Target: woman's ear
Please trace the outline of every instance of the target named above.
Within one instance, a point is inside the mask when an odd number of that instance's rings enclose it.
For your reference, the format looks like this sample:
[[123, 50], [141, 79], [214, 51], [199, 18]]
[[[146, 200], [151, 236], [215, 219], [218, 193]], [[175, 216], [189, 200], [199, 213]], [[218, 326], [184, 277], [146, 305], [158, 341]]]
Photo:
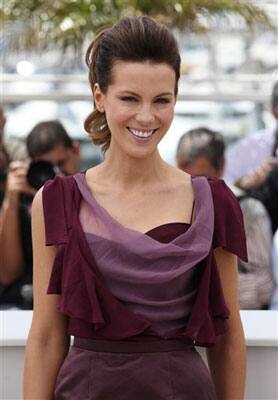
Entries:
[[101, 90], [98, 83], [95, 83], [93, 92], [94, 94], [94, 98], [95, 106], [98, 111], [102, 113], [105, 111], [103, 103], [104, 103], [104, 95]]

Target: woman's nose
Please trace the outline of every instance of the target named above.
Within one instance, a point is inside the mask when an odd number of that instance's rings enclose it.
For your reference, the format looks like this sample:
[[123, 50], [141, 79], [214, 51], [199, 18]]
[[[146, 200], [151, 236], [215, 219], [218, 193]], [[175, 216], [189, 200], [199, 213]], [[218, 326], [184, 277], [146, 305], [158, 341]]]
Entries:
[[137, 122], [142, 123], [140, 124], [148, 125], [156, 120], [151, 106], [149, 105], [145, 105], [141, 107], [140, 108], [136, 114], [136, 118]]

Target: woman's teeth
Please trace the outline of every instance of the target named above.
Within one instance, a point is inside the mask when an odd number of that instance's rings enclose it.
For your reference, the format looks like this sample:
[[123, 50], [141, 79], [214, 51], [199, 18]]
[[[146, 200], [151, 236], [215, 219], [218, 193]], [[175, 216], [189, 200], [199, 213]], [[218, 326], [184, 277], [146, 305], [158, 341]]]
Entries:
[[154, 133], [155, 129], [154, 129], [147, 131], [142, 131], [129, 128], [128, 129], [134, 136], [143, 138], [147, 138], [149, 137]]

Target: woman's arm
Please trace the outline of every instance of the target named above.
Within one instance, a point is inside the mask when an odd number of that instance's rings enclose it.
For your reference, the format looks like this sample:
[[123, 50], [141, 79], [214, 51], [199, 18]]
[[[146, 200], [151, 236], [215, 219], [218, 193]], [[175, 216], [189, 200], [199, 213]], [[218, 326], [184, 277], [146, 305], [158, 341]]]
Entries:
[[25, 360], [24, 375], [24, 399], [49, 400], [53, 400], [54, 387], [56, 378], [61, 365], [68, 351], [69, 345], [69, 337], [67, 334], [67, 319], [58, 310], [59, 296], [46, 294], [56, 250], [55, 246], [45, 247], [45, 231], [42, 202], [42, 191], [40, 190], [36, 195], [33, 202], [32, 211], [32, 232], [34, 263], [33, 279], [34, 293], [34, 310], [32, 323], [28, 338]]
[[240, 317], [238, 302], [238, 280], [237, 257], [221, 248], [217, 248], [214, 253], [219, 272], [227, 307], [230, 309], [230, 316], [228, 320], [229, 331], [225, 334], [217, 337], [217, 344], [213, 347], [207, 349], [207, 356], [209, 365], [216, 390], [217, 396], [219, 400], [243, 400], [244, 396], [246, 365], [246, 356], [244, 335]]

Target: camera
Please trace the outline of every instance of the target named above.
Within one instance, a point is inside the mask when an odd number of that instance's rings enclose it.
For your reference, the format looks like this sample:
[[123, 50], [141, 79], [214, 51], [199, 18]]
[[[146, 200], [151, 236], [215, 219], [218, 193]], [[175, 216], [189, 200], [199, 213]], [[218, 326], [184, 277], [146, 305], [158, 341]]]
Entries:
[[38, 190], [43, 186], [46, 181], [50, 179], [54, 179], [54, 178], [58, 171], [58, 167], [54, 165], [49, 161], [45, 160], [33, 160], [30, 164], [27, 173], [27, 180], [30, 186], [37, 190]]

